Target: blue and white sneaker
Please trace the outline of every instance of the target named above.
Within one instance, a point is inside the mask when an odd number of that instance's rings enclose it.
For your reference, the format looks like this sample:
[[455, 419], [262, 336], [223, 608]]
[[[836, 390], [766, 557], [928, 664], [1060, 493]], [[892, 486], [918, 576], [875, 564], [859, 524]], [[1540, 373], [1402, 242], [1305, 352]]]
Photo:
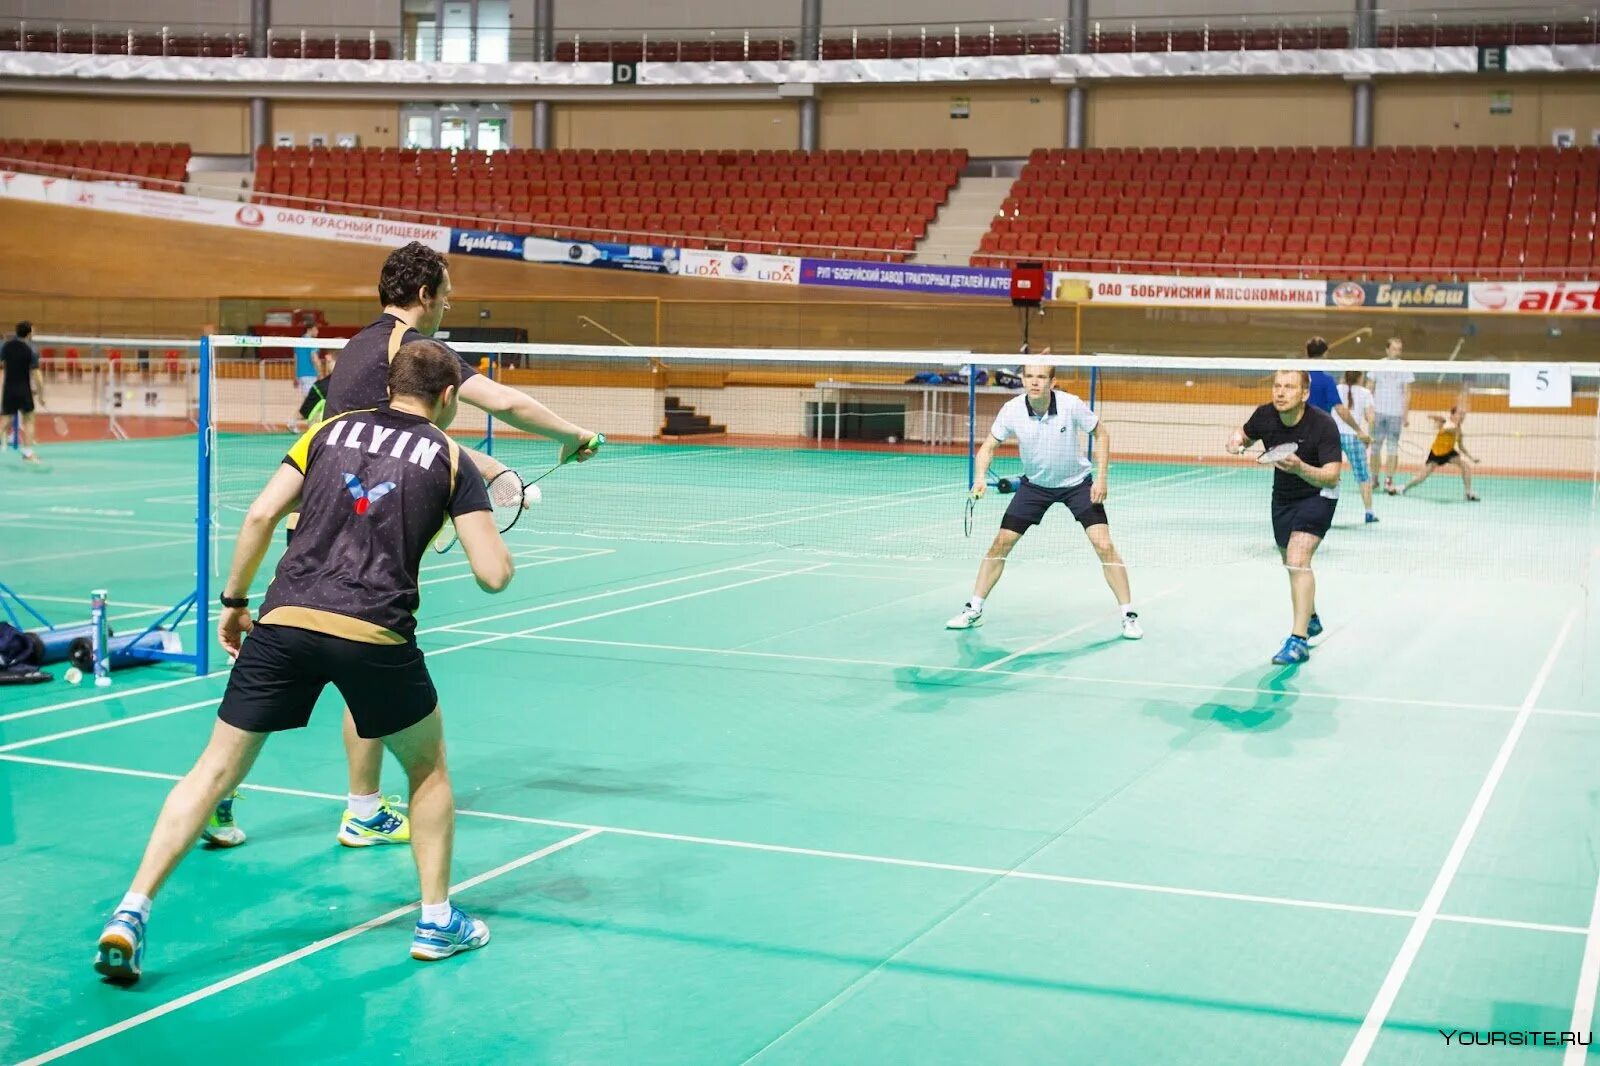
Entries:
[[119, 909], [104, 927], [100, 936], [94, 961], [94, 970], [114, 982], [130, 984], [138, 981], [141, 975], [146, 921], [138, 912]]
[[442, 926], [426, 923], [420, 920], [416, 924], [411, 950], [412, 958], [422, 961], [435, 961], [447, 958], [459, 952], [478, 949], [489, 943], [490, 931], [486, 923], [470, 916], [459, 908], [452, 906], [450, 920]]
[[1276, 665], [1294, 665], [1310, 660], [1310, 650], [1306, 640], [1292, 635], [1287, 638], [1278, 652], [1272, 657], [1271, 662]]
[[370, 819], [359, 819], [349, 809], [345, 811], [337, 836], [338, 842], [346, 847], [363, 847], [390, 844], [409, 844], [411, 837], [409, 819], [394, 806], [398, 797], [387, 797], [382, 802], [378, 810]]

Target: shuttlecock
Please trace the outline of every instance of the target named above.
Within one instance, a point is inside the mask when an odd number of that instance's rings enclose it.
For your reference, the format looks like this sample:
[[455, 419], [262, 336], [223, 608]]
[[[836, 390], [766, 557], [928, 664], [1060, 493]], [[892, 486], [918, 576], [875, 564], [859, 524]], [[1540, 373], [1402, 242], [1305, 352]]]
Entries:
[[542, 497], [542, 492], [538, 485], [530, 484], [525, 486], [523, 493], [524, 501], [524, 506], [530, 506], [539, 502]]
[[69, 667], [63, 675], [65, 681], [72, 685], [78, 685], [82, 680], [83, 676], [82, 671], [75, 667]]

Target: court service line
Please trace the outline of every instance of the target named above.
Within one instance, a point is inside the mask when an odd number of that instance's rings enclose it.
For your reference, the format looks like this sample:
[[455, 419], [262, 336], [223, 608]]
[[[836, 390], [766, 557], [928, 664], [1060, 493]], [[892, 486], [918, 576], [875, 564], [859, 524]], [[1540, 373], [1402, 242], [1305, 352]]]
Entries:
[[[547, 554], [543, 552], [529, 553], [513, 553], [513, 559], [533, 559], [533, 561], [521, 561], [516, 564], [516, 569], [520, 571], [546, 565], [579, 561], [585, 559], [611, 554], [607, 549], [594, 549], [583, 554], [555, 557], [539, 557]], [[474, 577], [471, 572], [467, 572], [418, 581], [419, 587], [468, 579]]]
[[[41, 518], [10, 520], [0, 519], [0, 529], [22, 531], [35, 530], [41, 532], [64, 532], [116, 536], [172, 537], [186, 530], [184, 526], [155, 527], [126, 523], [113, 524], [102, 522], [75, 521], [64, 517]], [[187, 531], [192, 534], [196, 528], [194, 522], [187, 525]]]
[[[1585, 931], [1586, 939], [1568, 1032], [1591, 1033], [1594, 1017], [1596, 997], [1600, 990], [1600, 881], [1597, 881], [1596, 889], [1588, 927]], [[1584, 1066], [1587, 1060], [1587, 1045], [1568, 1045], [1561, 1066]]]
[[[826, 502], [821, 502], [772, 511], [763, 511], [760, 517], [769, 517], [777, 515], [794, 514], [805, 511], [818, 511], [817, 517], [824, 517], [840, 510], [840, 502], [836, 499]], [[866, 500], [883, 500], [893, 498], [926, 495], [933, 492], [948, 492], [953, 491], [950, 485], [938, 485], [898, 491], [890, 493], [879, 493], [866, 496]], [[692, 523], [678, 528], [685, 531], [744, 522], [748, 521], [748, 516], [735, 517]], [[729, 532], [739, 531], [735, 529]]]
[[1505, 737], [1438, 873], [1363, 1021], [1342, 1062], [1344, 1066], [1361, 1066], [1365, 1063], [1463, 861], [1499, 783], [1531, 716], [1533, 708], [1550, 677], [1561, 652], [1580, 614], [1580, 608], [1574, 607], [1566, 616]]
[[[66, 596], [39, 594], [19, 594], [20, 598], [31, 601], [68, 603], [78, 605], [87, 606], [88, 599], [87, 595], [77, 596]], [[168, 610], [172, 604], [165, 605], [131, 601], [117, 600], [112, 601], [117, 605], [150, 610]]]
[[[693, 591], [643, 603], [616, 608], [572, 619], [566, 619], [510, 633], [490, 633], [480, 639], [430, 652], [435, 656], [490, 644], [504, 640], [531, 636], [547, 630], [582, 623], [642, 609], [680, 601], [718, 592], [764, 582], [807, 571], [803, 569], [786, 573], [771, 573], [745, 580]], [[820, 562], [809, 569], [826, 565]], [[458, 634], [462, 630], [452, 630]]]
[[[777, 844], [587, 823], [457, 808], [457, 817], [580, 831], [602, 832], [611, 836], [910, 869], [1150, 894], [1391, 918], [1414, 918], [1418, 912], [1406, 909], [1077, 876]], [[0, 754], [2, 762], [169, 782], [181, 780], [181, 775], [25, 755]], [[1434, 919], [1441, 922], [1582, 936], [1586, 929], [1487, 917], [1441, 914]], [[347, 804], [347, 795], [259, 784], [246, 781], [239, 786], [241, 790]]]
[[[58, 1059], [214, 996], [390, 923], [418, 909], [420, 903], [409, 903], [362, 923], [209, 985], [23, 1061], [19, 1066], [38, 1066]], [[451, 895], [462, 894], [478, 885], [502, 876], [598, 835], [602, 830], [592, 829], [575, 834], [451, 886]]]
[[[524, 639], [647, 650], [668, 651], [696, 654], [752, 657], [801, 662], [924, 670], [933, 673], [953, 673], [1022, 678], [1032, 680], [1103, 684], [1139, 688], [1173, 688], [1254, 695], [1283, 695], [1277, 690], [1236, 686], [1219, 686], [1016, 670], [987, 670], [982, 667], [964, 667], [945, 664], [927, 664], [682, 645], [522, 634], [499, 634], [467, 628], [468, 623], [451, 631], [466, 634], [514, 636]], [[1297, 696], [1350, 702], [1418, 706], [1448, 710], [1477, 710], [1508, 713], [1519, 709], [1513, 705], [1464, 703], [1361, 694], [1344, 694], [1301, 690]], [[806, 575], [802, 572], [792, 572], [786, 576]]]
[[155, 548], [185, 544], [193, 546], [196, 538], [192, 535], [186, 538], [165, 540], [134, 544], [126, 544], [90, 550], [78, 550], [39, 555], [7, 560], [7, 564], [13, 566], [26, 563], [32, 563], [66, 558], [75, 559], [133, 551], [143, 551]]
[[[449, 632], [457, 629], [544, 611], [556, 608], [610, 597], [634, 591], [640, 591], [746, 569], [746, 564], [736, 564], [647, 583], [608, 590], [566, 600], [503, 612], [496, 614], [418, 630], [418, 636], [442, 632]], [[760, 562], [770, 562], [774, 560], [760, 560]]]
[[[451, 631], [457, 626], [465, 627], [529, 613], [660, 586], [743, 569], [743, 566], [729, 566], [635, 586], [630, 586], [540, 606], [473, 619], [466, 619], [452, 625], [419, 630], [418, 635]], [[218, 677], [221, 671], [211, 674], [193, 676], [155, 683], [125, 690], [119, 690], [31, 709], [0, 715], [0, 724], [64, 710], [125, 698], [140, 694], [194, 683]]]
[[0, 753], [11, 752], [47, 743], [129, 725], [148, 720], [160, 718], [216, 704], [222, 699], [218, 696], [204, 700], [125, 718], [111, 720], [84, 727], [7, 744], [0, 745]]
[[[1102, 618], [1091, 619], [1060, 633], [1042, 640], [978, 668], [979, 672], [994, 672], [1008, 663], [1088, 629], [1105, 624]], [[1165, 589], [1143, 598], [1140, 603], [1149, 603], [1157, 601], [1173, 593], [1175, 589]]]

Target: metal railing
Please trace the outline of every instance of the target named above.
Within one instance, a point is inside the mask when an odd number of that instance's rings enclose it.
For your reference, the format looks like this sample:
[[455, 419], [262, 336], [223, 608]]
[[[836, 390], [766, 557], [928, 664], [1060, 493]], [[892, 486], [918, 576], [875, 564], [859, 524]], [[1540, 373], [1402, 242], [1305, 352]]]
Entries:
[[[823, 26], [814, 54], [805, 54], [799, 25], [749, 26], [555, 27], [553, 60], [559, 62], [691, 62], [781, 60], [922, 59], [995, 55], [1062, 54], [1070, 49], [1072, 26], [1064, 18], [1035, 20], [875, 24], [835, 23]], [[1348, 6], [1261, 14], [1226, 13], [1089, 20], [1084, 33], [1090, 53], [1348, 48], [1358, 39], [1356, 14]], [[402, 32], [399, 26], [302, 26], [281, 23], [268, 30], [267, 54], [279, 58], [359, 60], [380, 59], [495, 62], [536, 60], [538, 36], [533, 28], [476, 29], [425, 25]], [[1580, 5], [1522, 5], [1499, 8], [1377, 10], [1374, 48], [1600, 44], [1600, 7]], [[250, 26], [236, 23], [158, 23], [127, 20], [96, 22], [0, 17], [0, 50], [149, 56], [242, 57], [250, 54]]]

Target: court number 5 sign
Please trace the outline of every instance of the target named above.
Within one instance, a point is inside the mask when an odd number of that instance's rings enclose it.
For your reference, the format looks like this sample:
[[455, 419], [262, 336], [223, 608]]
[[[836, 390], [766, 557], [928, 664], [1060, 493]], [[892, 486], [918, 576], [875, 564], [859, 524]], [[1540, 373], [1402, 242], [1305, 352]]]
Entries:
[[1510, 374], [1509, 402], [1511, 407], [1571, 408], [1572, 403], [1572, 387], [1570, 367], [1563, 364], [1530, 364], [1512, 370]]

